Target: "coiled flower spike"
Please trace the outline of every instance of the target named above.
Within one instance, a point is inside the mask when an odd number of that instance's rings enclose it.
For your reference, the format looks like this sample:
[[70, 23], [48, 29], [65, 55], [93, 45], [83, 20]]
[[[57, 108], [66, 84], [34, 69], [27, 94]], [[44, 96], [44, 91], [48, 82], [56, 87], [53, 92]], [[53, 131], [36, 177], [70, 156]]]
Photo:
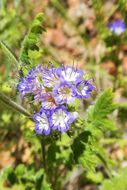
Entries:
[[57, 130], [61, 132], [65, 132], [70, 129], [69, 128], [71, 124], [75, 121], [78, 116], [78, 112], [69, 112], [69, 106], [77, 99], [84, 99], [89, 97], [91, 92], [93, 91], [94, 87], [90, 80], [85, 80], [83, 79], [84, 73], [82, 70], [72, 67], [68, 66], [64, 66], [57, 68], [49, 68], [38, 65], [30, 71], [26, 77], [22, 78], [20, 82], [19, 81], [18, 89], [21, 94], [22, 98], [26, 95], [32, 94], [33, 98], [34, 96], [34, 101], [40, 105], [40, 110], [39, 112], [34, 114], [33, 119], [35, 122], [35, 130], [37, 134], [41, 134], [48, 135], [50, 134], [51, 130]]

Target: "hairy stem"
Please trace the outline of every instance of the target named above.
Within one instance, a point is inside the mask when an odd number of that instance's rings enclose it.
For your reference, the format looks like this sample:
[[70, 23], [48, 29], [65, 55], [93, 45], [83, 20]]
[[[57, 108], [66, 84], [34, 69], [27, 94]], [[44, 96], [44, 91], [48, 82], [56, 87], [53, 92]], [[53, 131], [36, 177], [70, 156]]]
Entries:
[[24, 108], [20, 105], [19, 105], [5, 95], [3, 94], [5, 93], [0, 92], [0, 100], [6, 104], [6, 105], [19, 112], [26, 116], [31, 118], [31, 114]]
[[46, 173], [46, 156], [45, 158], [46, 155], [45, 144], [43, 140], [41, 144], [42, 148], [42, 151], [43, 163], [45, 171]]
[[0, 44], [2, 49], [6, 55], [7, 55], [17, 68], [19, 68], [19, 64], [17, 59], [16, 58], [5, 44], [4, 42], [0, 41]]

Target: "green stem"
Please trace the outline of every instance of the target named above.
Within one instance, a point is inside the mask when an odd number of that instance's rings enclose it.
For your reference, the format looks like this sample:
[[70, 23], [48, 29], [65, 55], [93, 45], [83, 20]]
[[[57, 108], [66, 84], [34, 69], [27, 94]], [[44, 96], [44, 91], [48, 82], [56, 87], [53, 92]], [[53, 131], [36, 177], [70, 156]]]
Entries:
[[18, 69], [19, 67], [19, 62], [18, 61], [9, 49], [5, 44], [4, 42], [0, 41], [0, 43], [1, 47], [4, 52], [10, 59], [15, 65]]
[[43, 166], [46, 174], [47, 169], [46, 164], [46, 152], [44, 139], [40, 138], [40, 140], [42, 152]]
[[19, 112], [28, 117], [31, 117], [31, 114], [24, 108], [20, 105], [19, 105], [13, 101], [1, 92], [0, 93], [0, 100], [6, 104], [8, 106]]

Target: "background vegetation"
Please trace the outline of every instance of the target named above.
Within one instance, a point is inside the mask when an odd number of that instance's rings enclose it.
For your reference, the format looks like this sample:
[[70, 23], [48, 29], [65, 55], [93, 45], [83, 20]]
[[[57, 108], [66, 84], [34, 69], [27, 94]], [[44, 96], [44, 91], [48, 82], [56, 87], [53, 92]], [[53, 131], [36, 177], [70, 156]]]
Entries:
[[108, 190], [127, 190], [127, 126], [127, 29], [120, 35], [113, 33], [109, 30], [108, 25], [111, 21], [118, 20], [123, 20], [127, 27], [127, 4], [126, 0], [111, 1], [101, 0], [30, 0], [0, 0], [0, 39], [1, 43], [0, 50], [0, 97], [4, 93], [13, 101], [22, 106], [32, 114], [34, 113], [35, 109], [27, 98], [22, 101], [16, 88], [20, 77], [25, 74], [29, 69], [38, 64], [48, 64], [51, 62], [54, 66], [63, 64], [70, 65], [74, 63], [81, 69], [88, 71], [89, 75], [94, 79], [97, 90], [87, 101], [82, 102], [79, 109], [79, 101], [73, 106], [80, 111], [80, 117], [67, 134], [62, 134], [61, 137], [54, 135], [50, 137], [37, 136], [34, 131], [34, 123], [29, 119], [28, 114], [23, 115], [17, 112], [2, 101], [0, 101], [0, 189], [3, 190], [44, 190]]

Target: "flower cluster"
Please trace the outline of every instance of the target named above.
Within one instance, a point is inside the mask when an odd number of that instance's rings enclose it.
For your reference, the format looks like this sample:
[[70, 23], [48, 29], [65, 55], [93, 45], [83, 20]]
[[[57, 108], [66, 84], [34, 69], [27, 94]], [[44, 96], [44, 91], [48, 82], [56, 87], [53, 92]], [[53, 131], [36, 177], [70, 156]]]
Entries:
[[82, 99], [87, 98], [89, 97], [91, 92], [94, 88], [94, 86], [89, 82], [91, 81], [85, 80], [83, 79], [84, 73], [82, 70], [72, 67], [67, 66], [63, 66], [58, 68], [49, 68], [38, 65], [33, 69], [30, 71], [26, 77], [22, 78], [18, 85], [18, 89], [21, 94], [22, 98], [23, 97], [27, 94], [32, 94], [34, 98], [34, 101], [38, 102], [41, 104], [41, 108], [39, 112], [39, 113], [34, 114], [33, 119], [35, 122], [35, 129], [36, 133], [40, 134], [45, 133], [43, 134], [48, 135], [51, 131], [52, 130], [57, 130], [61, 132], [64, 132], [68, 130], [71, 123], [73, 123], [78, 116], [78, 112], [69, 112], [68, 109], [68, 105], [72, 104], [75, 100], [76, 99]]
[[118, 34], [118, 35], [122, 33], [126, 30], [126, 26], [124, 22], [121, 20], [116, 20], [114, 21], [110, 23], [109, 22], [109, 27], [110, 31], [116, 33], [114, 34]]

